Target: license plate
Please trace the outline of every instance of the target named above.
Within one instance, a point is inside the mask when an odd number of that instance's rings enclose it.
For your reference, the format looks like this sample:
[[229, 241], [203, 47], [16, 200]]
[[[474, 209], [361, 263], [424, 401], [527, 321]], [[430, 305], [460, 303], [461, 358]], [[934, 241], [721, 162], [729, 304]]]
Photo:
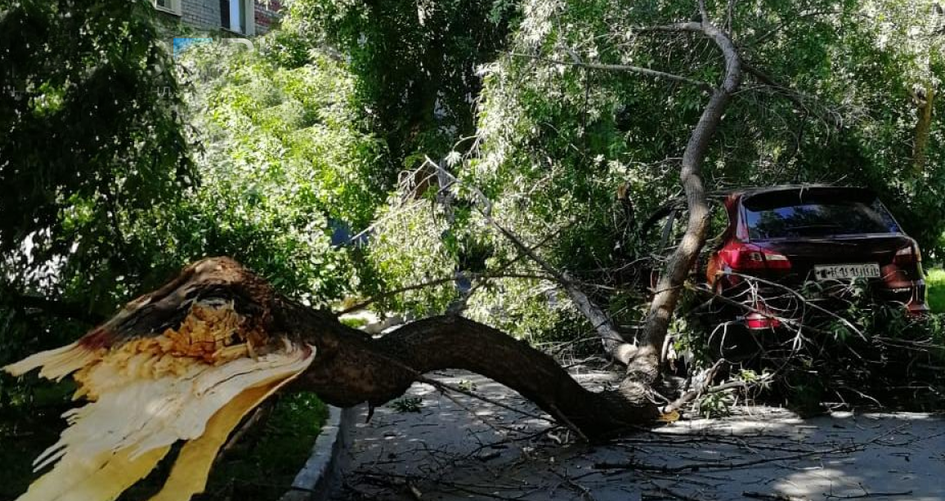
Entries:
[[817, 280], [853, 279], [858, 278], [876, 278], [880, 277], [880, 266], [876, 263], [871, 263], [867, 264], [848, 264], [830, 265], [814, 266], [814, 273]]

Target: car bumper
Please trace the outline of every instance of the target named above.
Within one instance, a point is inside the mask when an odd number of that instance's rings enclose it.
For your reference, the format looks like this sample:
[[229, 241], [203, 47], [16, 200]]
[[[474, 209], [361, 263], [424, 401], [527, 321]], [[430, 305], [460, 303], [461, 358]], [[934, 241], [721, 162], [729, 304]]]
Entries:
[[[794, 292], [802, 287], [798, 284], [794, 285], [775, 286], [763, 284], [748, 292], [746, 282], [742, 282], [726, 289], [723, 295], [744, 305], [741, 311], [732, 311], [732, 316], [751, 330], [759, 331], [792, 326], [821, 318], [830, 317], [832, 313], [841, 313], [861, 298], [862, 291], [855, 288], [849, 282], [845, 283], [838, 282], [824, 285], [819, 289], [801, 294]], [[924, 279], [910, 281], [873, 281], [869, 283], [868, 294], [878, 303], [892, 305], [901, 305], [910, 316], [922, 316], [928, 314], [930, 310], [925, 300], [926, 286]]]

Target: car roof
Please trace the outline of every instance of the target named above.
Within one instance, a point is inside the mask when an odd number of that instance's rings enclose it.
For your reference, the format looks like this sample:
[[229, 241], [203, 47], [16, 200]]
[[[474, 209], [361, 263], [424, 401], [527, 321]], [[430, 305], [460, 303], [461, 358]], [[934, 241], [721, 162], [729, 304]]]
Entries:
[[867, 188], [846, 186], [839, 186], [827, 184], [788, 184], [765, 187], [746, 188], [733, 191], [732, 196], [740, 198], [742, 202], [744, 202], [759, 195], [782, 194], [780, 193], [798, 192], [802, 195], [807, 192], [820, 195], [828, 194], [847, 195], [852, 198], [865, 199], [871, 199], [876, 197], [875, 192]]

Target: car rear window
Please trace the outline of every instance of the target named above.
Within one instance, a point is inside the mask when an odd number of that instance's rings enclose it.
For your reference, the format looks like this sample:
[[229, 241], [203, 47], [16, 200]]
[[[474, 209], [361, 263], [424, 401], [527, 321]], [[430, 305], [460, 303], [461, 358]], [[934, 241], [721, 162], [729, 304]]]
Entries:
[[859, 199], [849, 199], [839, 198], [840, 193], [834, 192], [819, 195], [811, 194], [801, 197], [795, 192], [793, 196], [775, 195], [770, 197], [756, 196], [744, 204], [746, 211], [745, 215], [750, 239], [755, 240], [782, 238], [810, 238], [862, 234], [899, 233], [900, 229], [888, 211], [877, 198], [865, 199], [861, 196], [853, 197]]

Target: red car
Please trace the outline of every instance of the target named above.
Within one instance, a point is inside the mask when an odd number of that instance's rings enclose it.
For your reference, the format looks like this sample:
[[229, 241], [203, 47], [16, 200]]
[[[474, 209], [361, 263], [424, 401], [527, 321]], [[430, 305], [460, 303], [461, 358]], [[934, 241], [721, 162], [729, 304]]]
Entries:
[[[714, 247], [707, 263], [706, 278], [712, 290], [727, 300], [725, 310], [734, 323], [756, 331], [780, 326], [782, 319], [801, 320], [805, 311], [811, 310], [793, 291], [804, 290], [805, 295], [829, 308], [835, 308], [837, 300], [855, 293], [854, 279], [863, 279], [874, 298], [884, 302], [901, 304], [909, 313], [920, 314], [929, 311], [924, 298], [926, 289], [918, 244], [906, 234], [873, 192], [866, 189], [828, 186], [779, 186], [734, 192], [724, 202], [729, 221], [719, 243]], [[736, 302], [746, 307], [733, 308]]]

